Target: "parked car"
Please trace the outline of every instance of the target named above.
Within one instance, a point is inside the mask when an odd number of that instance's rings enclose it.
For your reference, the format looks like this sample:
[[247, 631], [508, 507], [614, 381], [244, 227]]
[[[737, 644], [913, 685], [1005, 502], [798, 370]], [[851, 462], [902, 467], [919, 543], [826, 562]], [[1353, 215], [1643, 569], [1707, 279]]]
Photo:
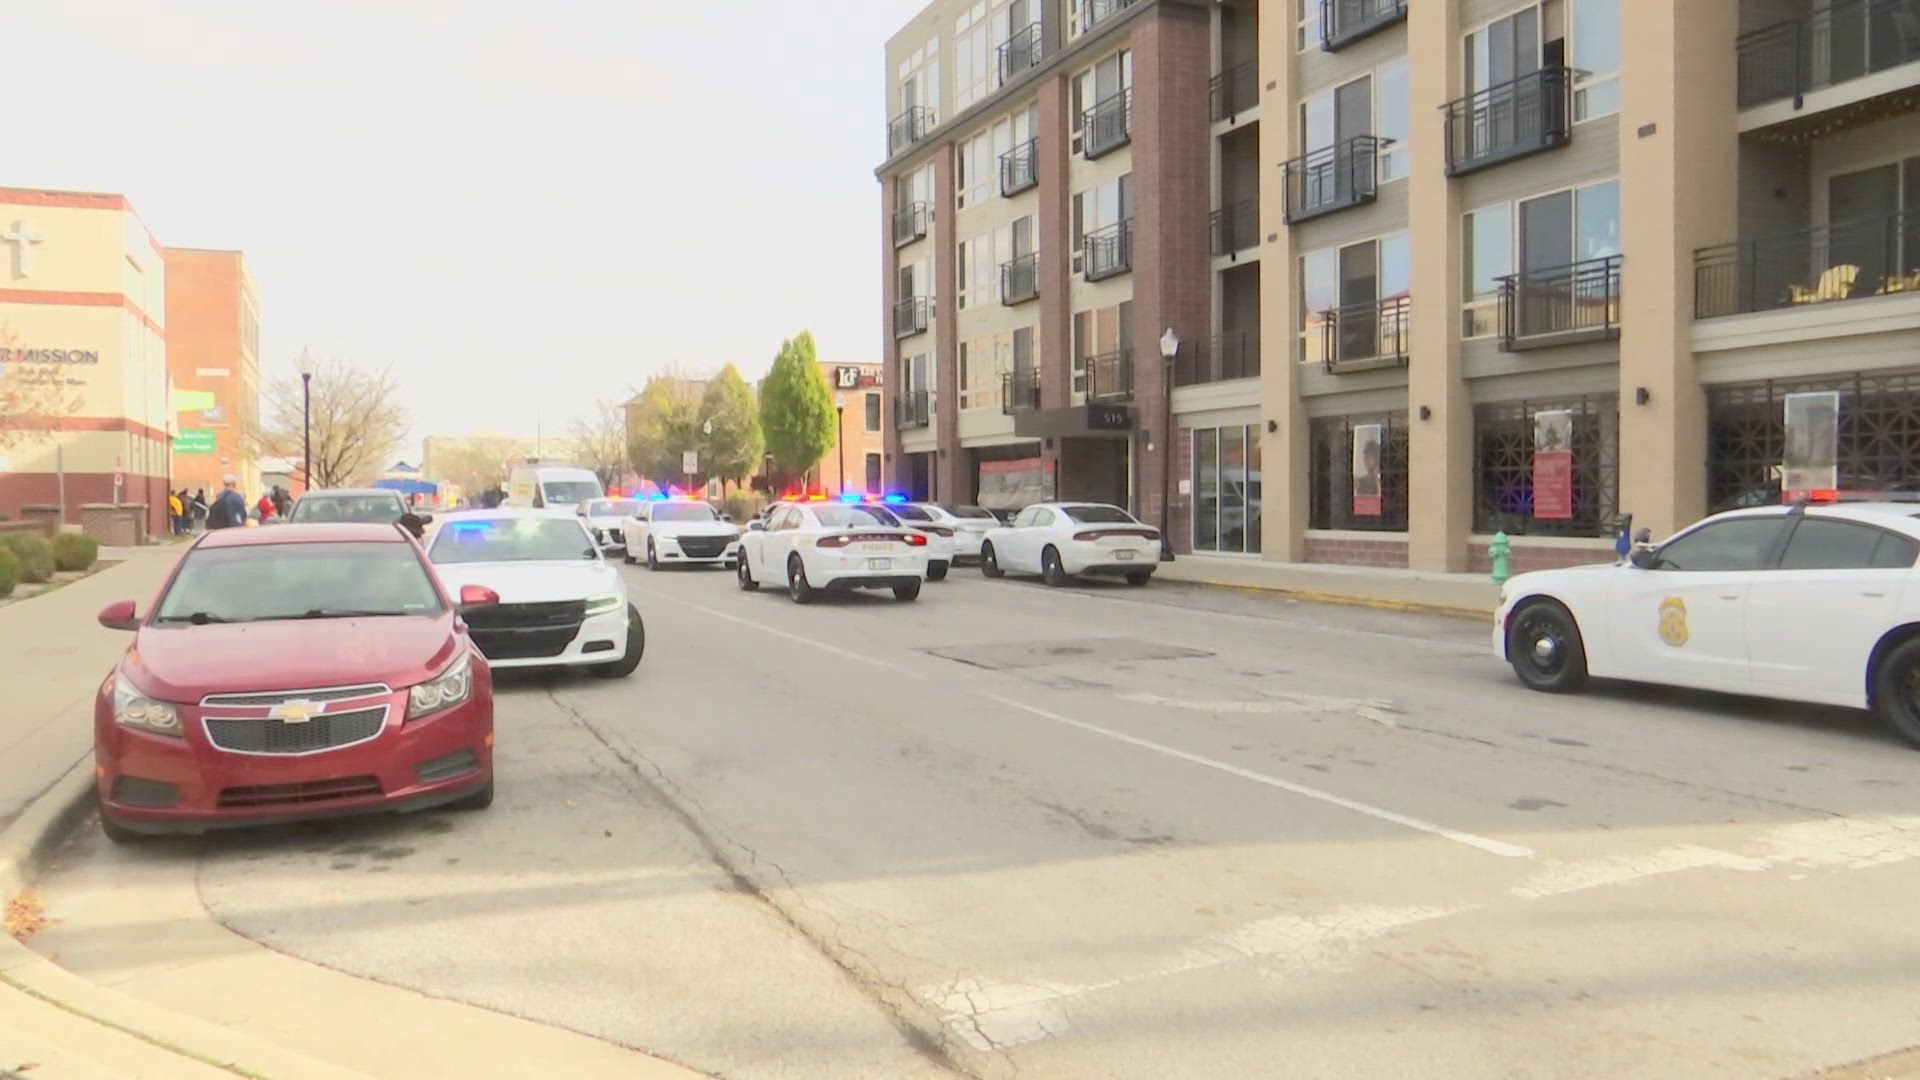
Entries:
[[627, 518], [637, 512], [644, 504], [641, 500], [616, 498], [588, 499], [578, 504], [576, 512], [603, 551], [625, 553], [624, 523]]
[[432, 522], [433, 514], [410, 508], [399, 492], [382, 488], [358, 488], [354, 489], [329, 489], [309, 491], [300, 496], [289, 510], [286, 521], [290, 524], [340, 523], [399, 523], [417, 539], [423, 538], [426, 526]]
[[821, 593], [858, 589], [890, 589], [898, 601], [916, 600], [926, 577], [928, 537], [902, 526], [896, 518], [879, 506], [822, 502], [790, 503], [776, 512], [770, 522], [753, 522], [742, 540], [737, 572], [741, 588], [752, 592], [764, 582], [783, 582], [795, 603], [808, 603]]
[[957, 552], [955, 527], [944, 520], [948, 515], [936, 505], [900, 502], [884, 502], [881, 507], [903, 526], [925, 535], [928, 539], [927, 564], [927, 580], [937, 582], [943, 580], [955, 561]]
[[650, 570], [658, 570], [663, 563], [681, 563], [733, 566], [738, 556], [741, 531], [709, 503], [694, 499], [657, 499], [640, 503], [632, 514], [622, 521], [624, 559], [630, 563], [643, 558]]
[[144, 617], [130, 600], [111, 604], [98, 614], [101, 625], [134, 633], [133, 641], [95, 697], [95, 760], [102, 827], [111, 839], [385, 811], [413, 811], [443, 805], [482, 809], [493, 801], [493, 701], [490, 669], [463, 624], [495, 606], [498, 596], [478, 582], [450, 589], [436, 576], [419, 549], [395, 524], [291, 525], [273, 529], [212, 531], [195, 540]]
[[955, 530], [955, 562], [978, 562], [982, 543], [986, 534], [990, 529], [1006, 523], [992, 511], [976, 505], [919, 503], [936, 514], [936, 519]]
[[521, 509], [566, 508], [590, 499], [604, 498], [606, 494], [598, 474], [585, 468], [558, 464], [530, 464], [514, 467], [510, 473], [505, 505]]
[[1158, 565], [1161, 533], [1115, 505], [1091, 503], [1056, 502], [1032, 504], [1021, 511], [1010, 525], [990, 530], [982, 541], [981, 564], [983, 575], [994, 579], [1008, 573], [1038, 573], [1049, 586], [1058, 587], [1079, 576], [1118, 575], [1135, 587], [1147, 584]]

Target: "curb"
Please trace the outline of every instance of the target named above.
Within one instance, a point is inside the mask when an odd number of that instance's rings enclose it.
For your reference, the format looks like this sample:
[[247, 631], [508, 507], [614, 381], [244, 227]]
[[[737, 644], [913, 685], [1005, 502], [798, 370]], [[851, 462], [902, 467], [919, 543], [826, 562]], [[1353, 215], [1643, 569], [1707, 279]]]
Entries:
[[1205, 589], [1213, 589], [1272, 597], [1277, 596], [1307, 602], [1339, 605], [1413, 614], [1428, 614], [1486, 623], [1493, 618], [1493, 608], [1483, 609], [1298, 589], [1270, 586], [1235, 584], [1168, 578], [1168, 582]]

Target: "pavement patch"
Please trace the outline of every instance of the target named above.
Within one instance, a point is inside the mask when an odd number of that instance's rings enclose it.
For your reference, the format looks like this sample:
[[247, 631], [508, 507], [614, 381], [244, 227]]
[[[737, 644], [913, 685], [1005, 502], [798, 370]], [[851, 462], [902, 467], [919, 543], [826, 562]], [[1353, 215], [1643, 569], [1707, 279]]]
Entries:
[[1151, 660], [1178, 660], [1210, 657], [1215, 654], [1206, 651], [1127, 638], [1090, 638], [1019, 642], [999, 642], [929, 648], [922, 650], [932, 655], [988, 670], [1006, 670], [1075, 663], [1113, 664]]

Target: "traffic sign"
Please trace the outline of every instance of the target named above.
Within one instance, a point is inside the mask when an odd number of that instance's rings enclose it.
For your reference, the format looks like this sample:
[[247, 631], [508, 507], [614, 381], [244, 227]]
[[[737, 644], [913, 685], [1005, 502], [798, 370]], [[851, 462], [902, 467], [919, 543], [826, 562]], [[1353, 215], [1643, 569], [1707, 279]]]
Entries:
[[698, 451], [683, 451], [683, 473], [692, 474], [698, 472]]

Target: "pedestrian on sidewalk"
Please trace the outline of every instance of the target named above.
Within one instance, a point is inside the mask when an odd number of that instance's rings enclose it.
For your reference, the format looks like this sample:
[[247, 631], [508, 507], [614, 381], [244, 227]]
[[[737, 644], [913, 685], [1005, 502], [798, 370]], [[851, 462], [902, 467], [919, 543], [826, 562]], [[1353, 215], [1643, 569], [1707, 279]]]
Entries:
[[191, 519], [191, 527], [194, 532], [205, 532], [210, 506], [203, 487], [196, 490], [189, 502], [189, 512]]
[[209, 510], [207, 525], [208, 530], [246, 526], [248, 513], [245, 498], [236, 490], [237, 478], [229, 473], [223, 479], [223, 489], [216, 497]]
[[282, 485], [275, 485], [272, 490], [273, 502], [278, 516], [284, 519], [290, 511], [293, 499]]
[[261, 523], [265, 523], [273, 517], [276, 511], [276, 506], [272, 497], [271, 493], [263, 493], [255, 505], [255, 510]]
[[170, 493], [168, 500], [171, 530], [173, 535], [183, 535], [186, 530], [186, 514], [184, 500], [185, 488], [179, 491]]

